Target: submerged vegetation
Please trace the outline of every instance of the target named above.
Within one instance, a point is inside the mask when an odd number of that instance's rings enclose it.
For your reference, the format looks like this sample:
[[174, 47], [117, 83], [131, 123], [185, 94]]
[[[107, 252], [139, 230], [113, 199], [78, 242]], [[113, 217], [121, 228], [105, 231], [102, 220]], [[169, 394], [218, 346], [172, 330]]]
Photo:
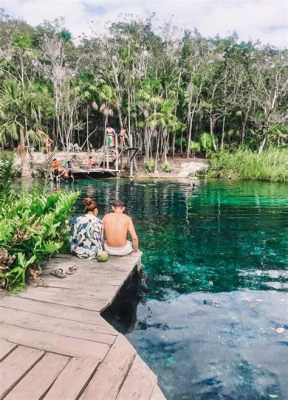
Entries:
[[0, 158], [0, 273], [1, 286], [12, 291], [18, 291], [25, 287], [27, 277], [29, 268], [38, 269], [40, 261], [44, 260], [63, 249], [67, 243], [69, 226], [68, 221], [73, 205], [77, 198], [77, 193], [55, 192], [51, 193], [43, 191], [43, 188], [35, 189], [32, 193], [28, 193], [14, 190], [11, 186], [12, 157], [1, 153]]
[[167, 23], [157, 33], [153, 30], [154, 16], [144, 21], [130, 18], [110, 25], [106, 33], [79, 38], [76, 42], [60, 20], [34, 27], [20, 20], [13, 19], [2, 10], [0, 21], [0, 143], [3, 149], [17, 148], [22, 161], [22, 174], [30, 175], [26, 154], [27, 146], [47, 150], [53, 141], [52, 147], [67, 149], [76, 142], [83, 151], [102, 146], [105, 127], [112, 125], [117, 131], [124, 126], [127, 131], [127, 144], [140, 148], [146, 160], [154, 160], [156, 166], [167, 163], [167, 156], [178, 154], [188, 157], [198, 155], [206, 156], [224, 150], [236, 149], [243, 146], [260, 153], [268, 146], [284, 147], [288, 140], [287, 112], [288, 91], [288, 50], [275, 48], [252, 42], [240, 42], [235, 34], [225, 38], [205, 38], [197, 31], [181, 31]]
[[238, 149], [235, 153], [222, 152], [212, 155], [211, 160], [211, 169], [209, 173], [211, 177], [220, 177], [237, 178], [247, 180], [255, 180], [275, 182], [288, 182], [288, 149], [280, 149], [270, 148], [264, 151], [260, 155], [248, 149]]

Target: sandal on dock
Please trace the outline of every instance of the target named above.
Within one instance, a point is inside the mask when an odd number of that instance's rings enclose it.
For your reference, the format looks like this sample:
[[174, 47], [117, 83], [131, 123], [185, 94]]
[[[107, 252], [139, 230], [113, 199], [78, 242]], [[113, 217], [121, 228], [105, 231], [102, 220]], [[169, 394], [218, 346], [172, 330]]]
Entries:
[[69, 266], [67, 270], [64, 272], [68, 275], [72, 275], [73, 274], [77, 271], [77, 267], [75, 266]]
[[0, 288], [4, 290], [8, 289], [8, 279], [5, 277], [1, 277], [0, 280]]
[[51, 273], [50, 271], [50, 274], [59, 278], [66, 278], [66, 274], [64, 272], [62, 268], [58, 268], [54, 269]]

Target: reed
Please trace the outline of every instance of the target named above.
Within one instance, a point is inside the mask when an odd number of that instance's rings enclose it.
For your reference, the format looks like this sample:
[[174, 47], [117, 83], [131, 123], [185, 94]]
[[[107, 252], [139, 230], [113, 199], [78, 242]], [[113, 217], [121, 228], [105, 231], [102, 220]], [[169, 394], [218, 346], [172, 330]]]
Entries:
[[269, 148], [260, 155], [248, 149], [240, 149], [233, 153], [223, 152], [211, 155], [210, 161], [211, 163], [211, 167], [209, 175], [213, 177], [224, 177], [247, 180], [254, 180], [276, 182], [288, 182], [288, 149], [280, 148]]

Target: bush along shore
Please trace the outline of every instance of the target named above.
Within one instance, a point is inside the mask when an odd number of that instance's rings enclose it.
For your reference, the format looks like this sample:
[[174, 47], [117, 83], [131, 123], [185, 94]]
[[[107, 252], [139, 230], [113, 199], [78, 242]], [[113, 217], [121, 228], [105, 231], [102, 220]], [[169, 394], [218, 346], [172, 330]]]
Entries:
[[273, 182], [288, 182], [288, 149], [280, 148], [269, 148], [261, 154], [258, 154], [248, 149], [240, 149], [233, 153], [224, 151], [216, 154], [212, 154], [210, 159], [211, 167], [208, 175], [212, 177], [249, 180], [255, 180]]
[[2, 288], [15, 292], [19, 291], [25, 287], [28, 275], [35, 276], [40, 270], [39, 263], [44, 260], [63, 249], [68, 245], [68, 240], [69, 226], [68, 221], [74, 204], [77, 198], [78, 194], [73, 192], [49, 192], [42, 188], [36, 188], [32, 193], [28, 193], [14, 190], [11, 184], [11, 180], [13, 165], [13, 158], [9, 155], [2, 153], [0, 156], [0, 279]]

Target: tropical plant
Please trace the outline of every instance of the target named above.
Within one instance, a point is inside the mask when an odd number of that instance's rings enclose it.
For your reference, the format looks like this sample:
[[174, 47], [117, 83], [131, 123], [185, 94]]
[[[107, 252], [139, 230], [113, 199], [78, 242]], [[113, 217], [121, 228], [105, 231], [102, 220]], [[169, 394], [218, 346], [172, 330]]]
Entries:
[[43, 188], [35, 190], [29, 194], [13, 190], [10, 184], [4, 182], [10, 181], [11, 167], [11, 157], [1, 154], [0, 157], [0, 185], [3, 190], [0, 201], [0, 278], [6, 282], [10, 290], [15, 291], [22, 289], [25, 285], [26, 272], [28, 266], [39, 267], [40, 262], [58, 252], [67, 244], [69, 227], [68, 222], [71, 211], [78, 195], [77, 193], [69, 192], [63, 192], [43, 193]]
[[3, 149], [14, 149], [17, 145], [22, 161], [23, 171], [28, 173], [29, 165], [24, 148], [38, 141], [35, 135], [38, 127], [49, 134], [55, 146], [67, 149], [76, 139], [80, 147], [89, 149], [89, 139], [99, 147], [103, 144], [99, 137], [110, 123], [117, 131], [125, 127], [129, 145], [140, 148], [146, 160], [154, 159], [157, 165], [159, 160], [166, 162], [168, 155], [188, 156], [199, 153], [197, 143], [201, 144], [201, 150], [207, 157], [220, 150], [236, 150], [244, 146], [259, 153], [272, 145], [278, 148], [288, 145], [288, 130], [288, 50], [265, 46], [260, 43], [240, 42], [235, 34], [225, 37], [204, 38], [199, 32], [185, 31], [182, 37], [173, 34], [175, 28], [166, 24], [155, 33], [153, 29], [152, 16], [144, 20], [129, 16], [124, 20], [110, 25], [106, 33], [92, 35], [75, 44], [60, 18], [52, 23], [45, 21], [42, 25], [35, 28], [2, 12], [0, 16], [0, 144]]
[[172, 172], [173, 169], [171, 164], [168, 162], [164, 162], [161, 166], [162, 171], [169, 173]]
[[147, 172], [153, 172], [155, 168], [155, 161], [152, 159], [147, 159], [149, 160], [145, 160], [144, 163], [144, 167]]
[[190, 146], [191, 151], [193, 156], [198, 153], [200, 153], [201, 149], [201, 144], [199, 142], [191, 141]]

